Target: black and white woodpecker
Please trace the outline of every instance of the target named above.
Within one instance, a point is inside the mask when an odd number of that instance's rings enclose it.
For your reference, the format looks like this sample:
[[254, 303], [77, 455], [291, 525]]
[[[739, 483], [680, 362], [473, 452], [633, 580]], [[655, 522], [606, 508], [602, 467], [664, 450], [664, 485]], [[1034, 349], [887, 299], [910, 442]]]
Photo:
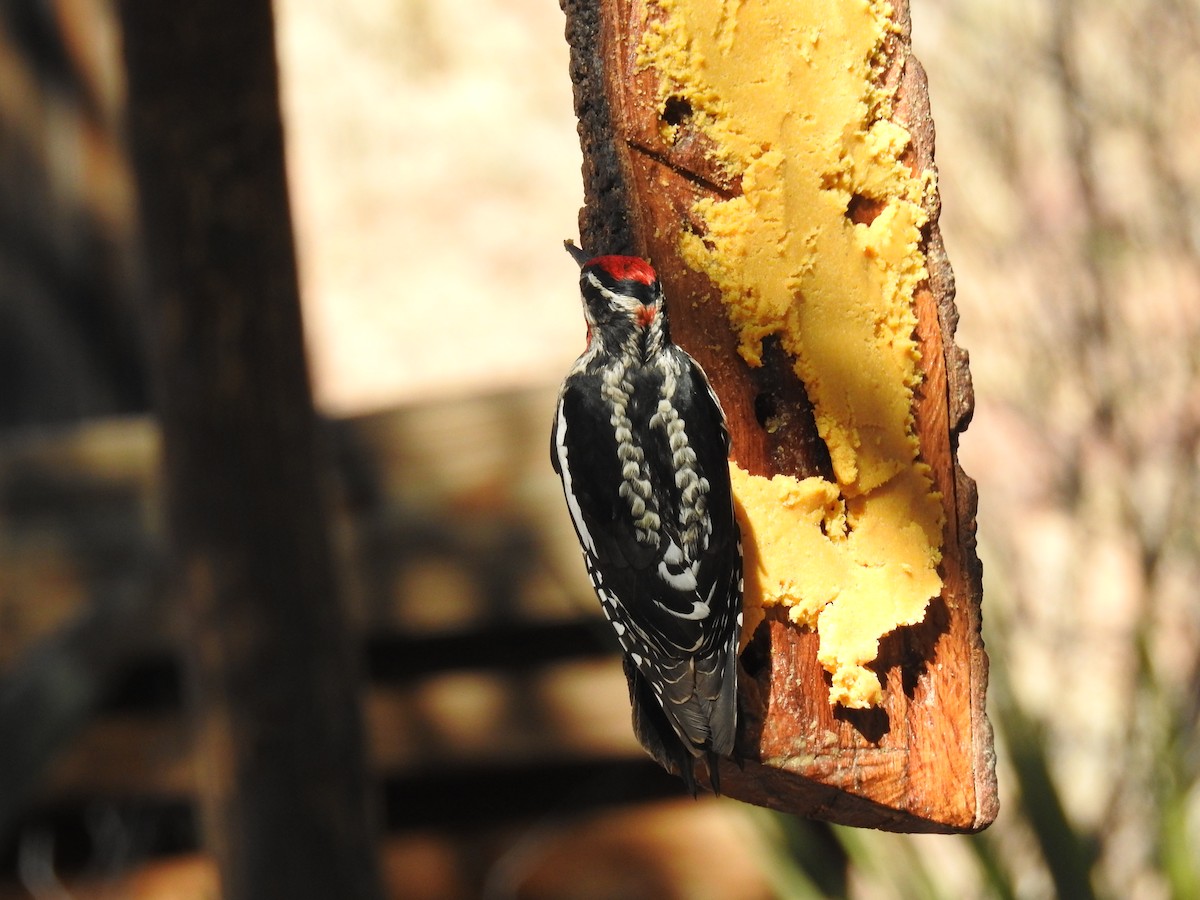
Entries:
[[742, 555], [728, 472], [729, 440], [723, 412], [699, 363], [671, 341], [662, 289], [653, 268], [642, 258], [623, 256], [589, 256], [568, 241], [565, 246], [581, 267], [580, 281], [588, 344], [562, 384], [552, 433], [551, 462], [560, 479], [593, 587], [622, 647], [633, 707], [635, 730], [660, 761], [674, 763], [694, 795], [694, 761], [705, 758], [713, 790], [719, 792], [717, 758], [733, 753], [737, 721], [737, 652], [742, 620]]

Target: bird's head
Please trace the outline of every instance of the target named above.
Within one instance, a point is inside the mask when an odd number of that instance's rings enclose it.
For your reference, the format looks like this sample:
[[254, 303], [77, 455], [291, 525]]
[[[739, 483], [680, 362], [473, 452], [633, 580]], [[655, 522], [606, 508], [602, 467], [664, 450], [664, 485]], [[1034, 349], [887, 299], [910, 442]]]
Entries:
[[616, 255], [590, 256], [569, 241], [564, 244], [581, 268], [580, 281], [584, 314], [588, 329], [589, 344], [597, 334], [611, 337], [621, 343], [627, 342], [621, 338], [634, 335], [650, 339], [649, 343], [657, 344], [666, 338], [666, 313], [662, 289], [655, 271], [647, 261], [639, 257]]

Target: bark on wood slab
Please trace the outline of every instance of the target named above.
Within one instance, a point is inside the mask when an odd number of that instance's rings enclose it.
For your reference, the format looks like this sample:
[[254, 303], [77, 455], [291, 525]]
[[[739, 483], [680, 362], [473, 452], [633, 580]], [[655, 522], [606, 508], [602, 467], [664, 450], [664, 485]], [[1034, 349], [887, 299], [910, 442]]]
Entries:
[[[923, 239], [929, 277], [915, 295], [924, 379], [914, 400], [922, 459], [930, 465], [945, 508], [941, 596], [932, 600], [924, 622], [885, 636], [875, 668], [885, 685], [885, 703], [877, 709], [856, 711], [829, 706], [827, 675], [816, 660], [817, 635], [771, 612], [742, 656], [740, 752], [745, 766], [722, 765], [722, 792], [751, 803], [846, 824], [900, 831], [975, 831], [990, 825], [997, 811], [992, 735], [984, 710], [988, 663], [980, 635], [981, 569], [975, 550], [976, 485], [956, 464], [957, 440], [971, 417], [973, 399], [966, 354], [955, 347], [954, 281], [938, 230], [938, 197], [932, 195]], [[592, 253], [630, 253], [651, 258], [672, 301], [672, 335], [704, 365], [727, 412], [737, 461], [754, 475], [831, 476], [828, 454], [815, 429], [811, 405], [786, 353], [767, 340], [762, 368], [750, 369], [735, 352], [737, 340], [710, 281], [684, 265], [677, 250], [682, 229], [702, 230], [690, 212], [698, 199], [736, 196], [741, 186], [724, 178], [707, 157], [706, 137], [678, 121], [685, 134], [672, 145], [661, 139], [655, 72], [637, 68], [636, 53], [643, 20], [643, 0], [563, 0], [584, 163], [585, 206], [580, 215], [581, 242]], [[895, 35], [889, 39], [886, 82], [896, 88], [895, 118], [912, 133], [907, 159], [916, 172], [933, 170], [934, 133], [923, 70], [910, 53], [908, 4], [897, 2]]]

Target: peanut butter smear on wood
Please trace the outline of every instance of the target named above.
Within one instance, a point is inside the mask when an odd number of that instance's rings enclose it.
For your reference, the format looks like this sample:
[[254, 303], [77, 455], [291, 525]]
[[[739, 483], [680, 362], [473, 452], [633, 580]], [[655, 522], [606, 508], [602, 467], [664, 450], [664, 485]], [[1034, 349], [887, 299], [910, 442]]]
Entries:
[[[913, 292], [926, 275], [920, 232], [928, 217], [921, 201], [933, 188], [931, 173], [914, 175], [900, 159], [910, 140], [907, 130], [891, 121], [892, 97], [882, 86], [883, 42], [893, 27], [890, 5], [876, 0], [649, 0], [638, 62], [658, 73], [660, 112], [671, 97], [687, 101], [694, 123], [712, 142], [714, 161], [742, 186], [740, 197], [700, 200], [692, 211], [701, 233], [685, 232], [679, 241], [682, 259], [715, 283], [740, 338], [739, 353], [750, 366], [761, 365], [762, 340], [777, 334], [813, 402], [817, 427], [830, 452], [836, 485], [819, 478], [759, 477], [732, 465], [733, 486], [746, 516], [746, 637], [752, 633], [765, 607], [785, 605], [792, 619], [819, 632], [819, 662], [833, 676], [829, 702], [859, 709], [882, 702], [880, 679], [867, 667], [878, 655], [878, 639], [897, 627], [922, 621], [930, 599], [939, 594], [943, 509], [919, 450], [911, 404], [920, 375]], [[851, 206], [873, 210], [869, 223], [850, 220]]]

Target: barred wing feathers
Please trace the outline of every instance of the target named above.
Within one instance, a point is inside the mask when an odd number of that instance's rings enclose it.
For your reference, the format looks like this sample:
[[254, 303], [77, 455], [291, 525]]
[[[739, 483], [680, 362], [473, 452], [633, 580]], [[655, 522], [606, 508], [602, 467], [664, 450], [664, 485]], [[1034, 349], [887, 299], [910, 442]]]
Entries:
[[[625, 374], [629, 381], [625, 411], [633, 433], [642, 436], [640, 478], [649, 484], [651, 494], [640, 506], [619, 489], [627, 478], [628, 450], [623, 462], [609, 408], [600, 400], [603, 369], [578, 368], [563, 385], [555, 425], [551, 460], [562, 478], [570, 512], [586, 558], [593, 585], [626, 653], [663, 707], [670, 724], [693, 756], [708, 752], [726, 756], [732, 751], [736, 721], [736, 647], [741, 615], [741, 553], [728, 476], [728, 441], [722, 413], [700, 367], [680, 349], [670, 346], [661, 364]], [[664, 398], [682, 426], [664, 427], [661, 415]], [[690, 452], [689, 476], [679, 477], [680, 444]], [[643, 506], [651, 515], [634, 516]]]

